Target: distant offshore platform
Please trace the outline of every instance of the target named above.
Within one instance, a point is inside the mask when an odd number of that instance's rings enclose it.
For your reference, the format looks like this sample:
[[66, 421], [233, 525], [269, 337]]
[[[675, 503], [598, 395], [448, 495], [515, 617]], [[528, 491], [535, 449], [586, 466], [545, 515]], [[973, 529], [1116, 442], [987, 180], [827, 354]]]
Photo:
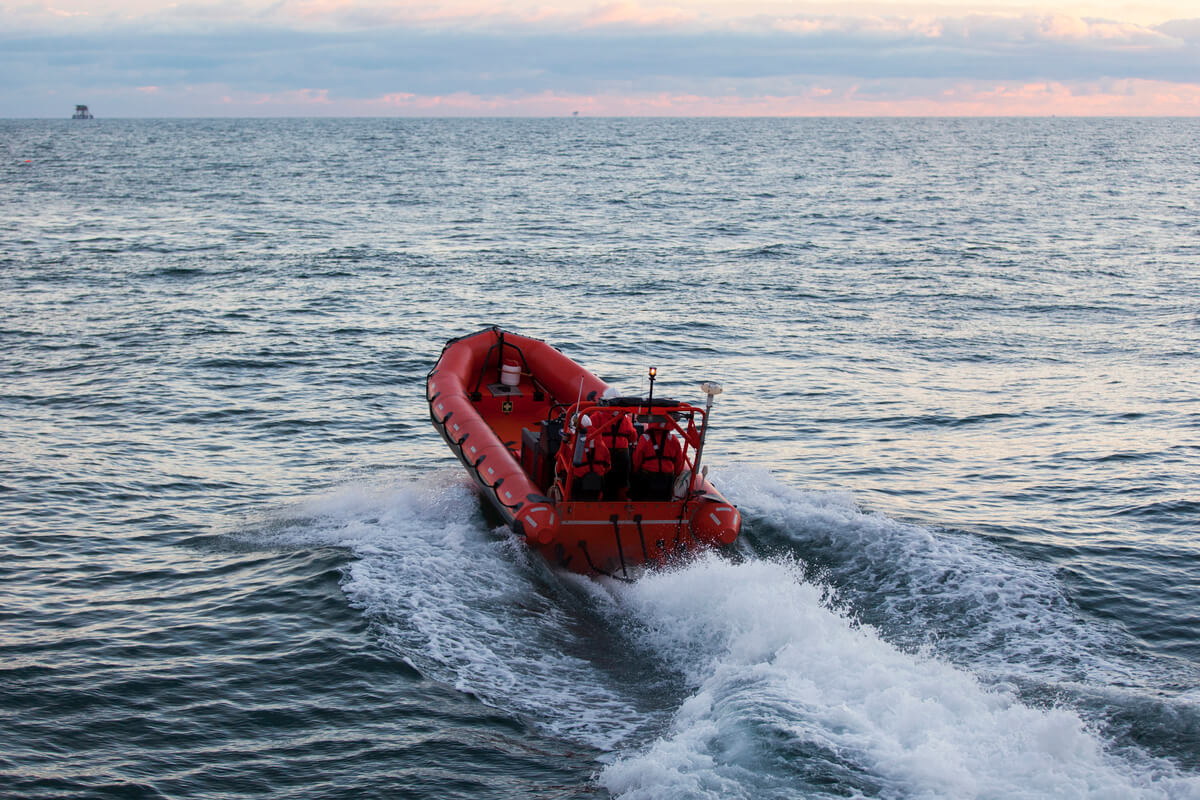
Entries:
[[95, 118], [90, 112], [87, 105], [76, 105], [74, 114], [73, 114], [72, 119], [77, 120], [91, 120]]

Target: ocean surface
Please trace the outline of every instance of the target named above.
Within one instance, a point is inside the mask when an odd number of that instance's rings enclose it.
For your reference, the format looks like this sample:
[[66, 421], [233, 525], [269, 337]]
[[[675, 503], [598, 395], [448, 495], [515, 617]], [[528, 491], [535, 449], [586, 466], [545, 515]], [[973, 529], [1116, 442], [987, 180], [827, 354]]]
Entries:
[[[0, 121], [0, 797], [7, 798], [1040, 798], [1200, 798], [1200, 119], [422, 120], [100, 120]], [[644, 392], [648, 365], [660, 369], [655, 391], [699, 402], [699, 380], [722, 381], [706, 452], [714, 481], [744, 512], [744, 535], [731, 549], [626, 585], [564, 574], [531, 557], [487, 512], [429, 421], [423, 382], [446, 340], [494, 324], [547, 340], [619, 388]]]

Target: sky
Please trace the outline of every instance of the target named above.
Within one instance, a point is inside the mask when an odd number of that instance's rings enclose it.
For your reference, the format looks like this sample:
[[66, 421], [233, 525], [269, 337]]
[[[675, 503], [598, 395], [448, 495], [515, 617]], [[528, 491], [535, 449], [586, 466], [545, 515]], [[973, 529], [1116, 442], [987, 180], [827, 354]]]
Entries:
[[776, 116], [1160, 116], [1200, 116], [1200, 2], [1171, 0], [1030, 3], [1007, 0], [988, 2], [782, 2], [778, 0], [614, 0], [550, 0], [414, 2], [410, 0], [109, 0], [0, 0], [0, 117], [69, 117], [76, 103], [87, 103], [96, 117], [453, 116]]

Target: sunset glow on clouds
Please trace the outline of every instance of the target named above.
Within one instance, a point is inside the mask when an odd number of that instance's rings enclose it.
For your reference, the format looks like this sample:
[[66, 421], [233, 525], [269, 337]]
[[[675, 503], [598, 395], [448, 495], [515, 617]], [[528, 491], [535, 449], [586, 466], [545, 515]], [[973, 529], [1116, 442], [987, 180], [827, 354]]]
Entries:
[[44, 0], [0, 7], [0, 116], [64, 116], [76, 102], [89, 102], [97, 116], [400, 116], [715, 115], [1197, 115], [1200, 111], [1200, 15], [1179, 3], [1131, 7], [1117, 1], [1051, 8], [1005, 2], [928, 6], [912, 3], [633, 2], [492, 4], [465, 0], [444, 3], [318, 0], [99, 3], [88, 0]]

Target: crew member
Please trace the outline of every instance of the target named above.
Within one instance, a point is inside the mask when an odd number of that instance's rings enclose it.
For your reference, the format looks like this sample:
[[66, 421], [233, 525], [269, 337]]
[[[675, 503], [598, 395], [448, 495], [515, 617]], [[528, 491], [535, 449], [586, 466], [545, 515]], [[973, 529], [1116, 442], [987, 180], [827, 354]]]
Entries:
[[678, 441], [662, 423], [649, 425], [638, 442], [632, 457], [633, 475], [630, 492], [635, 500], [670, 500], [673, 494], [675, 479], [682, 472], [684, 465], [684, 456]]
[[611, 458], [611, 466], [605, 477], [604, 499], [610, 501], [627, 500], [631, 469], [632, 447], [638, 435], [628, 412], [615, 409], [593, 411], [591, 415], [598, 436], [603, 439], [609, 450]]
[[612, 461], [609, 449], [600, 435], [590, 435], [592, 421], [587, 414], [581, 418], [577, 438], [577, 444], [572, 462], [572, 499], [586, 501], [600, 499], [603, 492], [605, 476], [611, 469]]

